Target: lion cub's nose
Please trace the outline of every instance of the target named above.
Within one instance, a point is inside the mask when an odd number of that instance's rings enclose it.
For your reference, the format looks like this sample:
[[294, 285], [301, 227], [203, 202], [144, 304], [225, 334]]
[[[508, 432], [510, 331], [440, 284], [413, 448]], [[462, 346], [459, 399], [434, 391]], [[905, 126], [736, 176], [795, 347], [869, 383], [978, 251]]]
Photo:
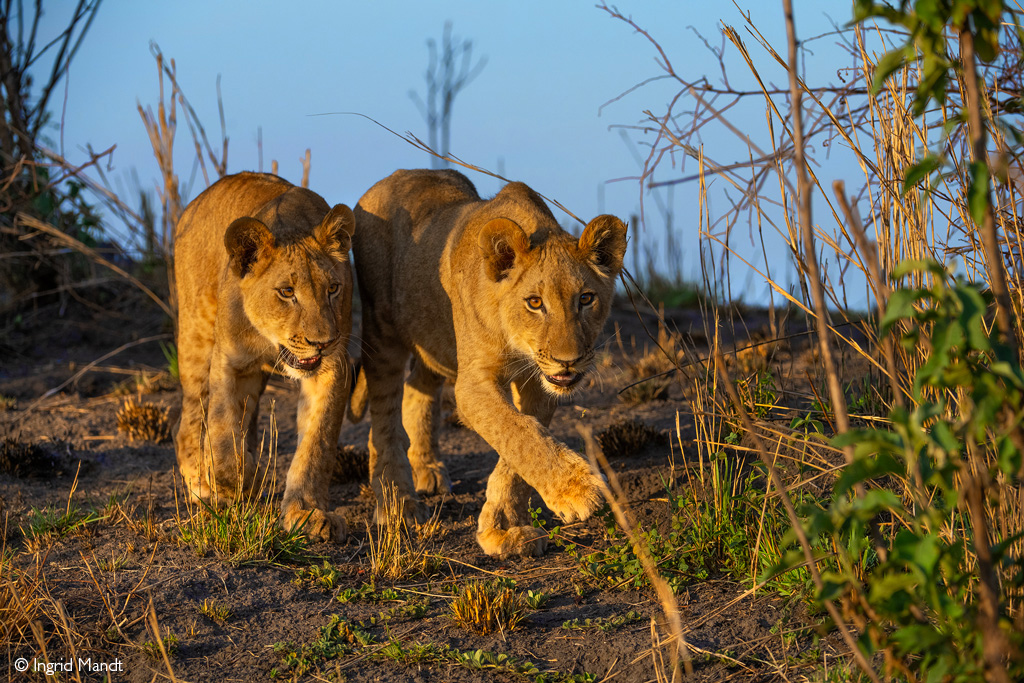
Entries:
[[561, 364], [564, 366], [568, 367], [580, 362], [584, 357], [581, 355], [575, 358], [571, 359], [560, 359], [553, 356], [552, 355], [551, 360], [555, 363]]
[[314, 341], [307, 338], [305, 340], [307, 344], [316, 348], [321, 351], [331, 344], [335, 340], [329, 339], [326, 341]]

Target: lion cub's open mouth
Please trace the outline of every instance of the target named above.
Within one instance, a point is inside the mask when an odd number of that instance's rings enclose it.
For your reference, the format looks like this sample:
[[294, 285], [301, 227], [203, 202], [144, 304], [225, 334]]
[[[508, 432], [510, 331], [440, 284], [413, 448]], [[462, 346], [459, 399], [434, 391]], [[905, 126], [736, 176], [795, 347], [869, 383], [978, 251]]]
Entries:
[[573, 386], [581, 380], [583, 375], [580, 373], [559, 373], [561, 374], [545, 375], [545, 379], [550, 383], [561, 388], [568, 388]]
[[279, 356], [282, 361], [289, 366], [296, 369], [306, 371], [311, 371], [317, 369], [321, 363], [322, 359], [322, 355], [318, 354], [307, 358], [299, 358], [293, 353], [282, 345], [279, 349]]

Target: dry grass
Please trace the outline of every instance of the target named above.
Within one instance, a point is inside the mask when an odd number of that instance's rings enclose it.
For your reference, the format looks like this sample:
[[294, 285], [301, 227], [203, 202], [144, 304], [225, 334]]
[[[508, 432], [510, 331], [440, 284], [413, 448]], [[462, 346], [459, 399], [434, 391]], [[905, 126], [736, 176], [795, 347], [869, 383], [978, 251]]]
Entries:
[[420, 525], [415, 534], [408, 526], [405, 510], [405, 502], [398, 494], [395, 486], [385, 484], [381, 504], [377, 508], [376, 525], [368, 525], [370, 573], [373, 577], [394, 580], [415, 576], [430, 576], [436, 571], [440, 561], [436, 556], [427, 552], [424, 542], [436, 534], [440, 527], [436, 513], [426, 524]]
[[156, 443], [160, 443], [169, 439], [171, 427], [169, 417], [169, 408], [161, 408], [155, 404], [142, 402], [134, 397], [129, 397], [122, 405], [116, 415], [118, 432], [127, 435], [130, 441], [150, 441]]
[[[668, 78], [680, 83], [680, 93], [665, 110], [648, 113], [644, 144], [650, 150], [641, 177], [674, 184], [695, 181], [699, 204], [702, 267], [708, 292], [731, 292], [729, 263], [744, 262], [769, 289], [774, 331], [776, 301], [804, 316], [817, 344], [804, 377], [819, 396], [787, 394], [787, 387], [762, 385], [758, 380], [772, 365], [771, 354], [751, 351], [693, 373], [689, 398], [696, 420], [698, 452], [703, 463], [723, 447], [723, 434], [740, 432], [764, 462], [781, 497], [819, 479], [832, 479], [837, 455], [848, 464], [853, 458], [852, 446], [838, 452], [824, 445], [795, 452], [784, 447], [787, 430], [769, 423], [780, 403], [809, 406], [814, 399], [826, 414], [819, 418], [829, 436], [850, 430], [843, 355], [857, 355], [884, 389], [871, 393], [875, 415], [913, 404], [913, 384], [921, 366], [933, 359], [928, 330], [907, 319], [898, 323], [892, 335], [879, 339], [875, 318], [851, 314], [846, 287], [863, 287], [878, 316], [887, 309], [897, 263], [930, 258], [956, 267], [969, 280], [985, 283], [997, 302], [988, 312], [1010, 350], [1020, 349], [1024, 331], [1020, 291], [1024, 291], [1024, 223], [1019, 215], [1023, 185], [1017, 160], [1002, 168], [1005, 159], [1017, 159], [1018, 142], [1002, 137], [1021, 121], [1015, 111], [1003, 111], [999, 93], [1019, 90], [1018, 40], [1011, 31], [1003, 38], [1008, 47], [974, 83], [974, 58], [966, 54], [944, 98], [918, 118], [911, 109], [922, 66], [912, 60], [885, 80], [877, 95], [870, 88], [881, 55], [902, 43], [904, 36], [864, 25], [827, 36], [847, 49], [852, 67], [842, 70], [840, 85], [804, 83], [802, 62], [814, 48], [797, 40], [791, 4], [786, 0], [786, 48], [778, 52], [747, 15], [740, 30], [723, 24], [721, 49], [705, 43], [720, 62], [722, 78], [704, 79], [682, 73], [652, 34], [606, 3], [600, 7], [648, 40]], [[981, 477], [999, 469], [994, 437], [970, 453], [969, 464], [954, 474], [958, 489], [975, 496], [939, 530], [944, 538], [984, 538], [1010, 542], [1014, 559], [1024, 554], [1024, 491], [1018, 476]], [[981, 543], [977, 557], [969, 552], [963, 569], [979, 573], [979, 596], [993, 633], [999, 606], [984, 596], [1017, 581], [1007, 565], [997, 583], [986, 566], [987, 543]], [[987, 157], [1000, 182], [991, 182], [993, 208], [980, 220], [969, 204], [970, 161]], [[941, 404], [951, 425], [971, 409], [964, 391], [924, 388], [922, 401]], [[719, 163], [706, 154], [702, 140], [738, 139], [744, 163]], [[905, 183], [926, 151], [938, 149], [947, 161], [946, 172]], [[825, 602], [865, 676], [877, 681], [878, 675], [854, 645], [832, 602]], [[824, 174], [859, 166], [864, 180], [848, 194], [839, 180], [832, 186]], [[888, 485], [906, 501], [925, 502], [911, 477], [891, 476]], [[776, 465], [784, 456], [814, 470], [784, 483]], [[948, 274], [920, 271], [907, 276], [898, 286], [927, 288]], [[780, 244], [769, 244], [775, 234], [796, 270], [797, 288], [787, 284], [789, 271], [774, 264]], [[1010, 617], [1024, 623], [1024, 608], [1018, 588], [1003, 593]], [[753, 236], [760, 266], [736, 245], [745, 241], [732, 231], [741, 226]], [[697, 172], [681, 179], [675, 162], [687, 158], [697, 162]], [[716, 310], [711, 356], [721, 359]], [[950, 50], [964, 49], [969, 30], [951, 38]], [[733, 73], [725, 54], [741, 57], [744, 74]], [[893, 344], [909, 331], [921, 333], [918, 344]], [[821, 584], [806, 539], [801, 539], [809, 568]], [[883, 529], [888, 541], [905, 526], [899, 521]], [[728, 196], [708, 197], [711, 181]], [[767, 123], [760, 134], [748, 122], [759, 118]], [[739, 387], [725, 367], [742, 371]], [[995, 681], [1002, 665], [989, 655]], [[781, 68], [790, 88], [777, 88]], [[864, 496], [866, 486], [856, 485], [854, 496]], [[745, 77], [752, 87], [732, 88]], [[727, 208], [715, 216], [711, 206]], [[845, 160], [835, 150], [849, 150]]]
[[660, 306], [658, 312], [658, 322], [657, 335], [653, 342], [654, 348], [645, 345], [642, 350], [635, 349], [636, 341], [631, 339], [631, 348], [628, 352], [617, 329], [615, 340], [622, 357], [627, 358], [625, 367], [626, 375], [630, 382], [619, 394], [621, 400], [627, 405], [634, 406], [656, 400], [667, 400], [673, 373], [677, 369], [684, 355], [683, 345], [680, 335], [670, 331], [664, 321], [664, 308]]
[[13, 561], [13, 552], [4, 544], [0, 549], [0, 648], [16, 647], [31, 642], [33, 637], [31, 626], [44, 616], [48, 605], [45, 594], [42, 590], [42, 568], [39, 564], [33, 575], [18, 568]]
[[514, 587], [499, 581], [470, 582], [463, 587], [450, 606], [452, 619], [460, 626], [480, 634], [503, 633], [514, 630], [526, 615], [526, 603], [521, 594], [516, 591]]
[[596, 438], [606, 456], [610, 458], [620, 458], [632, 456], [650, 445], [666, 443], [666, 439], [663, 434], [646, 423], [634, 418], [626, 418], [614, 423], [597, 434]]

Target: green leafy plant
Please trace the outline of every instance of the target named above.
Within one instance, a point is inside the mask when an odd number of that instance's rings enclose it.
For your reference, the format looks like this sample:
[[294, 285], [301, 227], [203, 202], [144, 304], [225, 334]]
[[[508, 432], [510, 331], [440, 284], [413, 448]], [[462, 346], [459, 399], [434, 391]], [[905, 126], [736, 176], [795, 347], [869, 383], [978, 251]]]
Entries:
[[587, 618], [582, 620], [576, 618], [563, 622], [561, 628], [568, 630], [586, 630], [593, 629], [607, 632], [616, 630], [626, 625], [639, 621], [642, 617], [638, 612], [631, 610], [625, 613], [608, 617]]
[[75, 504], [70, 501], [65, 507], [49, 506], [42, 508], [32, 508], [28, 515], [27, 528], [22, 528], [23, 534], [28, 538], [38, 543], [44, 542], [69, 535], [103, 519], [101, 515], [95, 510], [84, 511]]
[[372, 583], [365, 583], [358, 588], [349, 588], [345, 589], [338, 594], [335, 599], [340, 603], [344, 603], [360, 601], [379, 602], [402, 600], [401, 593], [397, 590], [393, 588], [384, 588], [378, 591]]
[[594, 683], [598, 677], [590, 673], [570, 674], [547, 669], [543, 670], [530, 660], [521, 660], [504, 653], [496, 653], [480, 649], [465, 651], [442, 644], [407, 642], [391, 637], [382, 643], [370, 632], [348, 622], [334, 614], [325, 626], [321, 627], [317, 638], [305, 645], [297, 646], [292, 643], [278, 643], [273, 647], [280, 657], [280, 665], [271, 671], [271, 678], [288, 678], [296, 680], [330, 661], [356, 654], [375, 660], [385, 660], [412, 666], [432, 665], [437, 666], [456, 666], [468, 669], [509, 673], [536, 683]]
[[[913, 406], [891, 411], [891, 427], [848, 431], [832, 440], [836, 447], [854, 446], [855, 461], [842, 472], [828, 506], [812, 512], [805, 525], [810, 536], [836, 549], [837, 564], [823, 574], [824, 586], [819, 599], [843, 600], [862, 626], [861, 647], [868, 653], [883, 651], [889, 670], [915, 680], [980, 681], [994, 665], [987, 652], [1021, 652], [1024, 636], [1008, 619], [1006, 597], [1020, 599], [1024, 585], [1019, 512], [992, 506], [985, 498], [1017, 490], [1021, 468], [1020, 415], [1024, 413], [1024, 372], [984, 319], [992, 298], [980, 285], [955, 279], [936, 261], [901, 263], [894, 276], [928, 275], [930, 286], [895, 289], [879, 328], [883, 336], [903, 322], [900, 342], [906, 347], [928, 345], [929, 357], [913, 377]], [[1001, 660], [1011, 680], [1024, 680], [1024, 661]], [[878, 531], [879, 520], [888, 521], [893, 531], [885, 536]], [[863, 496], [853, 492], [857, 484], [864, 486]], [[985, 611], [995, 609], [994, 619], [986, 619]], [[874, 561], [860, 562], [868, 554]]]
[[[160, 661], [163, 655], [158, 644], [153, 641], [147, 641], [142, 643], [140, 647], [145, 655], [153, 660]], [[161, 637], [164, 649], [168, 655], [173, 655], [177, 652], [180, 642], [177, 636], [173, 633], [169, 633], [165, 636]]]
[[390, 608], [359, 622], [359, 626], [365, 628], [381, 625], [390, 625], [394, 620], [405, 619], [414, 620], [424, 618], [427, 614], [431, 604], [429, 599], [424, 598], [417, 600], [412, 600]]
[[550, 595], [539, 591], [528, 590], [524, 598], [527, 606], [534, 610], [542, 609], [544, 605], [548, 602]]
[[336, 567], [332, 565], [329, 561], [325, 560], [322, 566], [314, 564], [307, 567], [301, 567], [296, 570], [296, 576], [293, 583], [300, 586], [309, 586], [326, 590], [332, 590], [341, 576]]

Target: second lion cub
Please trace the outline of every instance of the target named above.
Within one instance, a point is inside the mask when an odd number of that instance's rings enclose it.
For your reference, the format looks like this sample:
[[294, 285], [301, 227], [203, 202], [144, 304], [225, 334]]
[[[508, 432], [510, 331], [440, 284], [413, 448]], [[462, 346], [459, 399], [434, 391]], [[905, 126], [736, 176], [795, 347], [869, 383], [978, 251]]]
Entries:
[[[476, 539], [488, 555], [541, 554], [546, 547], [546, 536], [530, 526], [528, 503], [531, 489], [536, 489], [549, 508], [567, 521], [587, 518], [600, 505], [599, 480], [581, 456], [553, 438], [547, 429], [559, 397], [570, 396], [593, 365], [595, 341], [606, 320], [626, 247], [626, 225], [615, 216], [601, 215], [589, 222], [579, 240], [561, 229], [542, 199], [523, 183], [510, 183], [489, 201], [481, 200], [470, 180], [456, 171], [400, 170], [373, 186], [357, 204], [353, 252], [362, 305], [362, 370], [365, 375], [365, 395], [357, 388], [351, 411], [358, 419], [368, 400], [371, 413], [370, 476], [380, 506], [384, 484], [395, 485], [401, 499], [422, 515], [416, 491], [433, 492], [450, 488], [445, 466], [437, 459], [438, 394], [445, 377], [453, 380], [460, 417], [498, 452], [499, 460], [487, 484], [486, 502], [480, 515]], [[410, 355], [415, 357], [413, 372], [404, 378]], [[410, 441], [406, 458], [403, 425]]]

